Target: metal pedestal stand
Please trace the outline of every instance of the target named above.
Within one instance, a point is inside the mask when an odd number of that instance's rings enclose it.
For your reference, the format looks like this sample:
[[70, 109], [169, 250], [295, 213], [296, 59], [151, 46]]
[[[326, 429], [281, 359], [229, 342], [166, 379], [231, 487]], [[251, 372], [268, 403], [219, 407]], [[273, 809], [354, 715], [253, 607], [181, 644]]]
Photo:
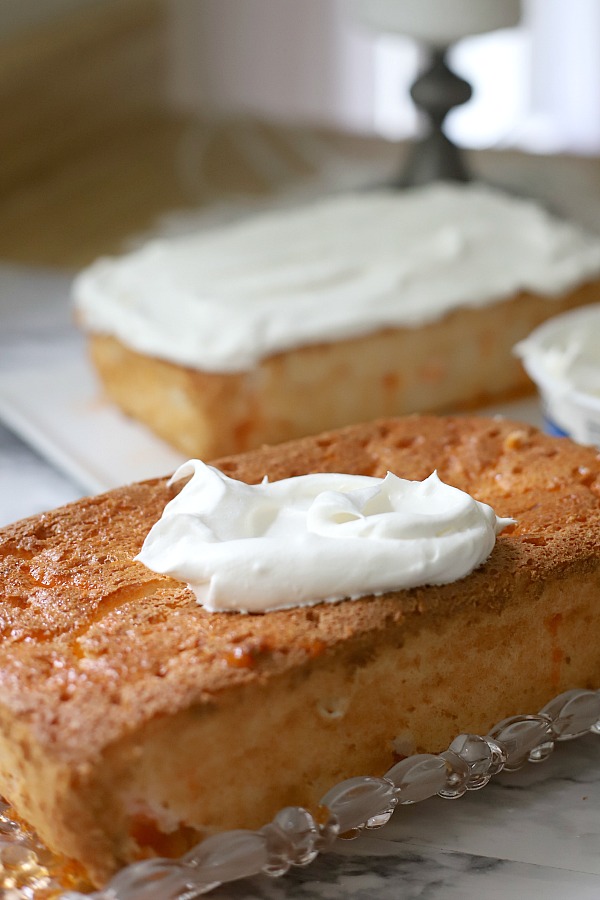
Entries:
[[446, 60], [447, 48], [432, 50], [431, 67], [417, 79], [411, 89], [411, 95], [416, 105], [428, 118], [430, 127], [427, 136], [412, 147], [405, 169], [392, 186], [400, 188], [415, 186], [438, 180], [450, 180], [464, 182], [471, 180], [471, 176], [458, 149], [443, 132], [442, 127], [446, 116], [451, 109], [467, 102], [473, 93], [469, 83], [454, 73], [448, 66]]

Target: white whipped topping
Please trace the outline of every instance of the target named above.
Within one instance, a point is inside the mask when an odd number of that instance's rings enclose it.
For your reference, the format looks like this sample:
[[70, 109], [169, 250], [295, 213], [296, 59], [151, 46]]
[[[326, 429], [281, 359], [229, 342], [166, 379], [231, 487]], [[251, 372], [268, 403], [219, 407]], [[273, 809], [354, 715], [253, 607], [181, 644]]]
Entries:
[[183, 464], [173, 476], [173, 481], [192, 476], [178, 495], [167, 504], [160, 520], [151, 529], [137, 558], [152, 570], [186, 582], [201, 605], [210, 611], [262, 612], [381, 593], [391, 590], [452, 582], [467, 575], [486, 560], [494, 546], [496, 535], [513, 520], [497, 518], [491, 507], [442, 482], [435, 473], [422, 482], [404, 480], [390, 473], [385, 478], [319, 473], [252, 485], [235, 480], [196, 459]]
[[551, 378], [554, 388], [565, 392], [574, 390], [600, 397], [600, 303], [552, 319], [537, 329], [526, 339], [515, 346], [515, 351], [536, 380]]
[[441, 183], [408, 191], [365, 192], [333, 197], [299, 209], [274, 211], [240, 223], [173, 240], [157, 240], [120, 259], [101, 259], [79, 275], [74, 284], [74, 296], [81, 322], [91, 331], [112, 335], [134, 350], [206, 371], [234, 372], [251, 369], [264, 357], [299, 346], [358, 336], [392, 326], [417, 326], [435, 320], [454, 308], [482, 306], [527, 289], [551, 298], [600, 273], [600, 240], [573, 224], [554, 218], [534, 203], [475, 184], [466, 186]]

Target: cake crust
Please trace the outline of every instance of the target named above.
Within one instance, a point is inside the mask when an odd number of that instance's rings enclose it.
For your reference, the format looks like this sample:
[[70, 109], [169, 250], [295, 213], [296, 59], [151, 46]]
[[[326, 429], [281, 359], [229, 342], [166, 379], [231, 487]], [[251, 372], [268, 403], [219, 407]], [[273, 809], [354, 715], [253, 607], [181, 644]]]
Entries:
[[518, 521], [500, 536], [488, 563], [457, 583], [259, 615], [205, 612], [185, 586], [132, 560], [167, 501], [179, 488], [161, 479], [125, 487], [10, 526], [0, 532], [2, 642], [0, 646], [0, 789], [52, 847], [82, 861], [97, 883], [126, 861], [148, 852], [176, 852], [203, 834], [227, 827], [254, 827], [287, 802], [312, 803], [338, 778], [383, 772], [401, 744], [409, 752], [440, 749], [461, 730], [484, 731], [505, 715], [533, 711], [569, 687], [600, 687], [600, 653], [588, 634], [599, 624], [595, 601], [600, 583], [600, 461], [597, 451], [545, 436], [527, 426], [497, 419], [415, 417], [374, 422], [216, 461], [227, 475], [252, 483], [320, 471], [384, 476], [388, 469], [405, 478], [423, 479], [436, 467], [440, 477]]

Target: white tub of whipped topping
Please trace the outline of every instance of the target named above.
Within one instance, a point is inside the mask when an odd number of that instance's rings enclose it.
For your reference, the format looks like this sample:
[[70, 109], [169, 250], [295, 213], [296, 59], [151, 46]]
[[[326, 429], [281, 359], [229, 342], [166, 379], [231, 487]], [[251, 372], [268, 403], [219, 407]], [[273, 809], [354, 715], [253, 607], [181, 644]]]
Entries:
[[600, 446], [600, 303], [555, 317], [536, 329], [527, 339], [516, 345], [515, 352], [539, 390], [543, 405], [546, 429], [551, 434], [569, 437], [580, 443]]

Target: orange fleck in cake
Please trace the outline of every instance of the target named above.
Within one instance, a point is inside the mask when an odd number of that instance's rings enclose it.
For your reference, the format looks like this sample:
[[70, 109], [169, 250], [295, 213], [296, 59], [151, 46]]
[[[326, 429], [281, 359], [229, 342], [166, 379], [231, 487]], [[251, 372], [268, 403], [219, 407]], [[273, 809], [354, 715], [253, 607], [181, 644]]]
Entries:
[[460, 731], [483, 734], [505, 716], [538, 710], [562, 690], [600, 686], [600, 654], [595, 636], [600, 620], [600, 462], [597, 452], [504, 420], [416, 417], [360, 425], [218, 461], [222, 472], [250, 484], [318, 471], [384, 476], [388, 469], [407, 479], [424, 479], [436, 468], [441, 478], [517, 521], [500, 535], [487, 562], [459, 582], [255, 615], [206, 612], [185, 585], [133, 561], [150, 529], [179, 488], [161, 480], [131, 485], [10, 526], [0, 532], [2, 642], [0, 648], [0, 791], [53, 849], [81, 862], [98, 884], [126, 862], [150, 853], [177, 854], [204, 835], [227, 828], [261, 826], [288, 803], [311, 807], [336, 782], [357, 774], [382, 774], [392, 763], [399, 738], [404, 752], [443, 750]]
[[245, 222], [175, 240], [156, 241], [120, 259], [98, 261], [77, 278], [74, 288], [78, 320], [89, 335], [91, 354], [108, 397], [188, 456], [206, 459], [378, 417], [428, 411], [455, 411], [513, 397], [530, 390], [530, 383], [511, 349], [542, 321], [562, 311], [599, 300], [600, 239], [550, 215], [535, 204], [479, 185], [438, 184], [405, 192], [369, 192], [326, 199], [303, 208], [259, 215]]

